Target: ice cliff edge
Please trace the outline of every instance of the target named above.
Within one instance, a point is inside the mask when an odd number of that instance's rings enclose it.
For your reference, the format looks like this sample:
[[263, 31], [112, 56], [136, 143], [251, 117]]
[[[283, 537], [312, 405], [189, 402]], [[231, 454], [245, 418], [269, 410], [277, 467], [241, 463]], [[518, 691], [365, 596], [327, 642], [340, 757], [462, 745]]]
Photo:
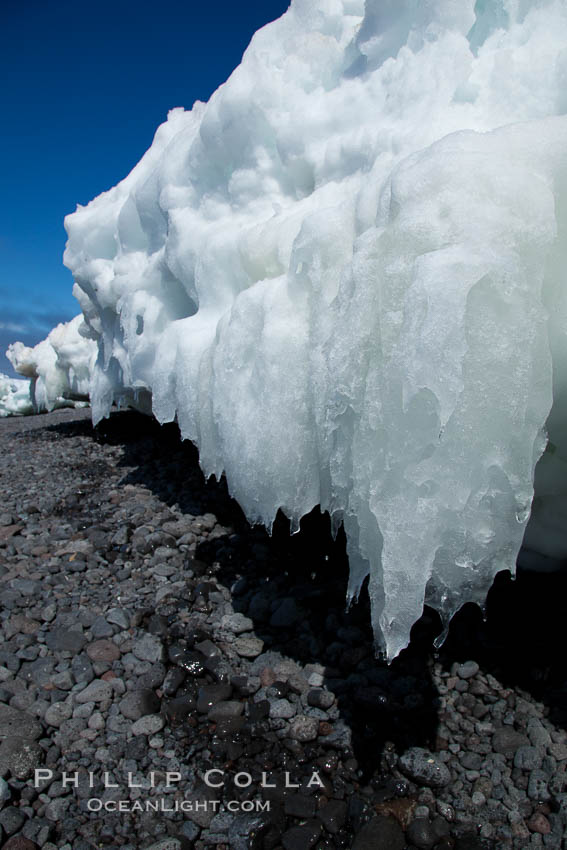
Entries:
[[89, 383], [95, 422], [125, 393], [151, 394], [153, 412], [161, 422], [177, 419], [183, 436], [197, 443], [205, 473], [226, 476], [230, 490], [252, 521], [271, 525], [279, 507], [297, 524], [317, 504], [346, 528], [351, 571], [349, 595], [355, 598], [368, 575], [376, 643], [392, 658], [405, 646], [425, 600], [439, 610], [445, 622], [466, 601], [482, 602], [497, 570], [514, 568], [532, 506], [534, 467], [545, 449], [547, 422], [552, 446], [538, 467], [540, 496], [526, 541], [528, 548], [560, 561], [567, 547], [560, 531], [567, 408], [567, 304], [565, 295], [567, 174], [567, 4], [550, 0], [365, 0], [294, 0], [285, 16], [256, 33], [238, 68], [204, 105], [172, 110], [145, 156], [124, 181], [66, 218], [68, 243], [65, 255], [89, 335], [99, 346]]

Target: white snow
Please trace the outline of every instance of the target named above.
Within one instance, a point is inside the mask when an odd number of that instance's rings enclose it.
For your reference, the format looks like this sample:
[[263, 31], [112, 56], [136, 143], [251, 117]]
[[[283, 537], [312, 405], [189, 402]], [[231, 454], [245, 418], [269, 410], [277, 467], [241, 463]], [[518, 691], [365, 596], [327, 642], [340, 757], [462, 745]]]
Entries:
[[4, 417], [16, 415], [25, 415], [33, 413], [33, 408], [30, 397], [29, 390], [29, 381], [18, 379], [13, 379], [0, 372], [0, 417]]
[[91, 374], [98, 351], [97, 343], [81, 334], [86, 331], [82, 315], [78, 315], [69, 322], [57, 325], [45, 339], [32, 348], [26, 346], [19, 341], [10, 345], [6, 354], [16, 372], [30, 379], [25, 382], [28, 393], [28, 399], [34, 412], [45, 412], [61, 407], [70, 407], [84, 403], [89, 398]]
[[[226, 476], [231, 491], [252, 521], [270, 525], [281, 507], [296, 526], [316, 504], [345, 526], [351, 569], [349, 596], [355, 598], [368, 574], [376, 643], [392, 658], [404, 647], [426, 599], [447, 619], [466, 601], [482, 602], [497, 570], [513, 570], [530, 512], [535, 464], [547, 444], [544, 428], [555, 395], [549, 426], [552, 445], [538, 471], [538, 499], [526, 544], [554, 561], [565, 555], [567, 387], [566, 289], [567, 121], [567, 3], [554, 0], [294, 0], [285, 16], [256, 33], [240, 65], [206, 104], [171, 111], [146, 155], [123, 182], [65, 219], [69, 238], [65, 257], [90, 334], [100, 346], [90, 385], [94, 421], [108, 415], [112, 401], [136, 393], [162, 423], [177, 418], [183, 435], [197, 443], [205, 473]], [[48, 398], [52, 392], [49, 366], [41, 374]]]

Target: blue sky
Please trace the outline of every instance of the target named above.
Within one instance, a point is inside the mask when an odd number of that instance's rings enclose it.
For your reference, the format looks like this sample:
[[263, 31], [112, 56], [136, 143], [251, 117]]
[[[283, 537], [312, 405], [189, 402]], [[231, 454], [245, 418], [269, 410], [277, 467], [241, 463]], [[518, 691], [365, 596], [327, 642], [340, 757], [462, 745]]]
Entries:
[[188, 0], [99, 0], [95, 3], [82, 3], [75, 0], [2, 0], [0, 7], [0, 112], [3, 120], [0, 135], [0, 371], [13, 373], [4, 353], [8, 343], [18, 339], [34, 345], [56, 324], [77, 314], [79, 306], [71, 294], [72, 274], [61, 264], [65, 243], [64, 216], [115, 184], [128, 173], [151, 143], [156, 127], [165, 120], [168, 110], [178, 105], [189, 109], [196, 99], [207, 100], [237, 65], [255, 30], [284, 13], [290, 0], [251, 0], [199, 3]]

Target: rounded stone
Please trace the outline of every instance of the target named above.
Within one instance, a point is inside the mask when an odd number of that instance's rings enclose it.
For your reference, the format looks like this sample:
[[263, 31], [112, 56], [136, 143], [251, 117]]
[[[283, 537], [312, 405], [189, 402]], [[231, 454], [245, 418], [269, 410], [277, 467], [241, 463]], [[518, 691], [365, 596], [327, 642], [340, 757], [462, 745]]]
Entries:
[[86, 653], [91, 660], [91, 661], [98, 662], [112, 663], [114, 661], [119, 659], [121, 654], [117, 645], [110, 640], [104, 638], [93, 642], [86, 647]]
[[434, 755], [430, 752], [422, 748], [414, 747], [399, 757], [398, 763], [401, 771], [414, 782], [432, 787], [442, 787], [446, 785], [450, 782], [451, 776], [447, 767]]
[[134, 736], [143, 735], [154, 735], [164, 727], [164, 719], [159, 715], [146, 715], [132, 724], [132, 732]]
[[551, 826], [547, 817], [542, 812], [535, 812], [527, 822], [527, 826], [530, 831], [534, 833], [538, 833], [542, 835], [548, 835], [551, 831]]
[[66, 702], [58, 702], [51, 705], [45, 712], [44, 719], [47, 724], [54, 727], [58, 727], [72, 716], [73, 710], [71, 705]]
[[406, 844], [403, 832], [397, 821], [390, 817], [375, 816], [357, 832], [352, 845], [352, 850], [404, 850]]
[[270, 704], [270, 710], [269, 717], [277, 719], [289, 719], [296, 714], [295, 706], [286, 699], [281, 698], [276, 700]]
[[288, 736], [292, 739], [303, 742], [311, 741], [316, 739], [318, 735], [319, 721], [315, 718], [309, 717], [305, 715], [299, 715], [291, 721]]
[[233, 645], [235, 650], [239, 656], [247, 658], [255, 658], [262, 653], [264, 645], [263, 641], [256, 637], [247, 635], [236, 638]]
[[457, 675], [462, 679], [466, 680], [471, 678], [477, 674], [479, 670], [479, 666], [477, 662], [470, 660], [460, 665], [457, 669]]
[[409, 825], [406, 831], [406, 836], [410, 843], [420, 850], [428, 850], [437, 842], [438, 837], [428, 819], [424, 817], [420, 817], [413, 820]]

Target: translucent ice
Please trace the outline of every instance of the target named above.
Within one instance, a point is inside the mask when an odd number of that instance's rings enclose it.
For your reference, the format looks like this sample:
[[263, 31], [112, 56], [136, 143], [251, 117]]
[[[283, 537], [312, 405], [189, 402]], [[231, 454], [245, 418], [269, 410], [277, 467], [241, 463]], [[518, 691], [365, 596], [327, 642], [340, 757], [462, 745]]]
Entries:
[[376, 642], [392, 658], [403, 648], [426, 599], [446, 620], [466, 601], [482, 601], [497, 570], [513, 569], [530, 513], [535, 465], [546, 444], [544, 427], [555, 398], [549, 425], [552, 446], [538, 470], [543, 494], [527, 539], [528, 548], [558, 560], [566, 551], [558, 490], [564, 480], [567, 392], [566, 287], [567, 117], [567, 3], [549, 0], [295, 0], [282, 18], [258, 32], [233, 75], [207, 102], [171, 112], [146, 155], [124, 181], [66, 219], [69, 242], [64, 260], [75, 275], [75, 292], [99, 351], [90, 383], [94, 420], [106, 416], [114, 399], [135, 394], [162, 421], [178, 420], [183, 435], [197, 443], [204, 471], [226, 479], [250, 519], [270, 526], [279, 507], [297, 524], [317, 504], [346, 528], [351, 569], [349, 596], [355, 598], [368, 575]]

